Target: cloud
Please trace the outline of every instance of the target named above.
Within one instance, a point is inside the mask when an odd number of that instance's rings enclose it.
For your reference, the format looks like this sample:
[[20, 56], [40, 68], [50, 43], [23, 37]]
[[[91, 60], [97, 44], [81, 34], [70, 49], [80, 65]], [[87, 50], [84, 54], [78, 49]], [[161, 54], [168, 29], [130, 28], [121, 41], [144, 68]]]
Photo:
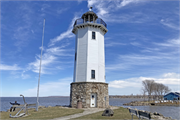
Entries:
[[[106, 1], [102, 0], [88, 0], [88, 7], [93, 6], [91, 7], [95, 7], [96, 10], [97, 8], [97, 15], [101, 18], [106, 22], [116, 22], [120, 23], [125, 22], [132, 22], [133, 20], [133, 23], [138, 22], [138, 23], [143, 21], [147, 16], [143, 14], [136, 13], [126, 14], [121, 14], [120, 16], [113, 12], [115, 12], [119, 10], [119, 9], [128, 5], [132, 3], [139, 3], [143, 1], [141, 0], [120, 0], [122, 1], [114, 0], [110, 0]], [[137, 18], [139, 19], [134, 19]], [[109, 19], [110, 18], [112, 19]]]
[[177, 58], [178, 53], [179, 54], [180, 38], [173, 38], [175, 39], [170, 39], [163, 42], [153, 42], [149, 44], [152, 44], [152, 47], [147, 46], [149, 47], [144, 46], [146, 47], [140, 46], [145, 49], [140, 50], [142, 51], [141, 52], [151, 53], [155, 53], [154, 54], [159, 56], [162, 55], [171, 56], [173, 58]]
[[11, 65], [13, 66], [2, 64], [0, 64], [0, 70], [21, 70], [23, 68], [20, 68], [17, 64]]
[[58, 9], [57, 12], [57, 14], [60, 14], [68, 10], [70, 8], [61, 8], [63, 9]]
[[180, 30], [179, 25], [176, 25], [174, 21], [172, 22], [170, 22], [167, 18], [166, 20], [162, 19], [161, 18], [160, 23], [163, 24], [165, 26], [175, 30]]
[[[56, 57], [52, 56], [53, 55], [44, 54], [42, 58], [42, 63], [41, 64], [42, 68], [41, 69], [41, 73], [45, 74], [49, 74], [46, 72], [45, 71], [46, 67], [51, 64], [56, 60]], [[40, 63], [40, 58], [37, 58], [36, 56], [36, 60], [33, 62], [29, 63], [29, 69], [30, 69], [34, 72], [39, 73]]]
[[60, 14], [68, 10], [70, 8], [66, 8], [58, 7], [57, 9], [51, 8], [54, 7], [48, 4], [43, 4], [42, 3], [41, 8], [39, 11], [41, 12], [41, 15], [39, 15], [43, 17], [48, 16], [54, 16], [59, 17]]
[[23, 79], [27, 79], [30, 78], [30, 75], [26, 74], [21, 74], [21, 78]]
[[173, 73], [166, 73], [162, 75], [162, 78], [154, 78], [155, 81], [161, 83], [169, 85], [171, 84], [172, 85], [178, 85], [179, 87], [180, 83], [180, 74], [175, 73], [171, 72]]
[[[121, 80], [116, 80], [112, 81], [109, 83], [109, 87], [116, 88], [120, 88], [133, 87], [140, 87], [140, 84], [136, 82], [135, 81], [135, 79], [138, 79], [136, 78], [130, 78], [132, 79]], [[130, 80], [133, 79], [134, 81], [132, 83]]]
[[[147, 68], [151, 66], [156, 65], [157, 68], [162, 69], [168, 68], [168, 70], [170, 66], [173, 70], [174, 69], [176, 68], [176, 64], [178, 64], [179, 49], [180, 43], [180, 39], [178, 38], [179, 39], [174, 39], [166, 40], [165, 42], [157, 43], [149, 43], [152, 44], [147, 47], [135, 42], [133, 42], [129, 43], [136, 46], [140, 46], [142, 48], [139, 53], [136, 52], [135, 54], [131, 53], [132, 54], [125, 54], [117, 55], [118, 57], [113, 63], [115, 64], [110, 64], [106, 66], [106, 70], [119, 70], [132, 69], [137, 67], [138, 66], [142, 66], [147, 67]], [[152, 46], [152, 48], [149, 47]], [[165, 66], [163, 65], [166, 64]]]
[[179, 74], [173, 73], [166, 73], [162, 75], [164, 76], [162, 77], [167, 78], [176, 78], [176, 79], [180, 77]]
[[180, 44], [180, 38], [176, 39], [172, 39], [168, 40], [163, 43], [153, 43], [156, 45], [164, 47], [168, 47], [168, 48], [172, 47], [175, 48], [173, 47], [178, 48], [179, 48]]
[[117, 63], [118, 64], [106, 65], [105, 70], [106, 68], [106, 72], [112, 70], [123, 70], [131, 68], [130, 67], [130, 65]]
[[147, 52], [151, 53], [156, 52], [156, 53], [162, 50], [163, 49], [157, 48], [156, 47], [150, 48], [146, 47], [145, 49], [141, 50], [141, 52]]
[[32, 30], [31, 31], [34, 35], [34, 31]]
[[140, 1], [142, 0], [123, 0], [120, 2], [121, 1], [116, 1], [117, 5], [117, 7], [119, 7], [120, 8], [132, 3], [142, 2]]
[[88, 0], [88, 8], [92, 6], [93, 7], [95, 7], [98, 11], [98, 13], [97, 13], [100, 17], [106, 14], [108, 14], [110, 10], [107, 6], [111, 1], [105, 1], [104, 3], [104, 0], [98, 0], [100, 1], [92, 0]]
[[145, 77], [141, 77], [131, 78], [120, 80], [114, 80], [110, 82], [109, 83], [109, 87], [114, 88], [122, 88], [131, 87], [135, 87], [140, 88], [142, 85], [142, 81], [145, 80], [154, 80], [156, 82], [168, 85], [177, 85], [177, 87], [180, 80], [179, 78], [179, 74], [175, 73], [166, 73], [162, 75], [161, 78]]
[[110, 42], [105, 44], [106, 47], [110, 47], [118, 45], [127, 45], [124, 43], [114, 42]]
[[23, 4], [18, 4], [19, 11], [15, 11], [19, 14], [16, 15], [16, 18], [18, 18], [18, 21], [14, 23], [14, 27], [13, 29], [14, 33], [13, 36], [16, 41], [14, 45], [17, 46], [19, 52], [20, 50], [21, 52], [21, 48], [27, 45], [30, 38], [32, 38], [31, 33], [35, 33], [31, 30], [32, 26], [32, 20], [31, 18], [33, 14], [33, 11], [31, 7], [25, 3], [21, 3]]
[[176, 60], [177, 60], [176, 58], [172, 58], [172, 56], [162, 55], [149, 55], [133, 54], [129, 54], [125, 55], [119, 55], [119, 58], [118, 56], [116, 64], [108, 65], [106, 66], [106, 70], [123, 70], [137, 67], [138, 66], [147, 66], [151, 65], [149, 66], [156, 64], [158, 66], [159, 66], [164, 63], [169, 63], [170, 59], [171, 61]]
[[26, 79], [30, 78], [30, 75], [24, 73], [27, 72], [25, 70], [21, 73], [21, 77], [22, 79]]
[[[42, 55], [42, 59], [41, 68], [42, 66], [41, 71], [41, 73], [46, 74], [50, 74], [50, 72], [47, 72], [46, 69], [49, 69], [54, 65], [60, 61], [58, 58], [62, 56], [72, 56], [72, 55], [67, 53], [68, 50], [64, 49], [62, 49], [66, 46], [63, 46], [59, 47], [53, 47], [46, 49], [44, 49], [44, 54]], [[38, 55], [37, 54], [36, 59], [35, 61], [28, 64], [28, 70], [32, 70], [34, 72], [39, 73], [40, 63], [40, 55]], [[60, 67], [58, 66], [54, 67], [52, 68], [54, 69], [60, 69]]]
[[[88, 0], [88, 7], [94, 6], [98, 11], [98, 14], [101, 16], [109, 13], [114, 10], [116, 10], [122, 7], [126, 6], [131, 3], [137, 3], [142, 1], [140, 0], [120, 0], [122, 1], [116, 0], [107, 0], [109, 1], [100, 0], [96, 1], [98, 0]], [[114, 9], [111, 8], [115, 7], [114, 8]]]
[[77, 0], [78, 4], [79, 4], [84, 0]]
[[41, 11], [45, 11], [45, 9], [52, 7], [48, 4], [42, 4]]
[[[70, 84], [73, 80], [73, 77], [68, 77], [66, 78], [61, 79], [57, 81], [54, 81], [54, 80], [44, 83], [40, 84], [39, 91], [39, 96], [65, 96], [69, 95], [70, 91]], [[24, 96], [33, 97], [31, 96], [36, 96], [37, 94], [37, 87], [35, 87], [24, 91], [23, 94]]]
[[[70, 24], [68, 29], [66, 29], [68, 30], [62, 33], [58, 36], [52, 39], [51, 39], [49, 44], [48, 49], [43, 48], [44, 50], [44, 54], [42, 56], [42, 62], [41, 69], [41, 73], [46, 74], [52, 74], [46, 70], [49, 69], [51, 69], [51, 71], [57, 69], [63, 69], [63, 67], [58, 65], [57, 67], [57, 63], [59, 63], [60, 62], [59, 57], [64, 56], [72, 56], [72, 54], [70, 54], [67, 52], [71, 50], [69, 49], [62, 49], [69, 45], [69, 43], [66, 44], [59, 47], [52, 47], [55, 43], [60, 41], [66, 38], [70, 38], [74, 36], [72, 32], [71, 33], [73, 26], [74, 22], [77, 18], [77, 16], [78, 14], [76, 13], [74, 18], [72, 19], [71, 24]], [[39, 73], [40, 63], [40, 55], [38, 55], [34, 58], [36, 59], [35, 61], [28, 64], [28, 70], [32, 70], [34, 72]], [[50, 6], [45, 7], [43, 7], [42, 11], [43, 11]], [[59, 12], [61, 12], [60, 10]]]
[[66, 38], [70, 38], [74, 36], [72, 32], [73, 26], [76, 19], [78, 18], [76, 14], [75, 16], [72, 20], [70, 25], [69, 26], [68, 30], [67, 31], [62, 33], [58, 36], [50, 40], [49, 47], [52, 46], [57, 42], [62, 40]]
[[137, 42], [131, 42], [130, 44], [134, 46], [141, 46], [141, 44]]

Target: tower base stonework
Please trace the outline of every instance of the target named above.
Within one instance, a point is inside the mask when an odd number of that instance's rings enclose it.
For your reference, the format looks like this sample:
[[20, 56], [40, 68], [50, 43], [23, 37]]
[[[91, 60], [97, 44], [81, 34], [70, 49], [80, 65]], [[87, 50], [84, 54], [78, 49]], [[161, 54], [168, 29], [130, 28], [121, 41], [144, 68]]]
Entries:
[[108, 107], [109, 105], [109, 100], [108, 89], [108, 85], [107, 83], [95, 82], [73, 82], [72, 84], [71, 82], [70, 99], [70, 105], [72, 108], [76, 108], [77, 106], [78, 101], [81, 101], [82, 103], [82, 107], [85, 108], [89, 108], [93, 106], [91, 106], [92, 100], [92, 94], [96, 94], [96, 105], [92, 107], [103, 108]]

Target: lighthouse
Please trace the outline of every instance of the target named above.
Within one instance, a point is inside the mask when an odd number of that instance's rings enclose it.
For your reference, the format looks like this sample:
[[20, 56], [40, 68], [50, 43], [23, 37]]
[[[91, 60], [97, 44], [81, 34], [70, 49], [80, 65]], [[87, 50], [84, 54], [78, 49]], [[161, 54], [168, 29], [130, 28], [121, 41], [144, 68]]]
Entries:
[[92, 108], [90, 107], [104, 108], [109, 106], [108, 84], [105, 81], [106, 77], [105, 74], [105, 61], [104, 40], [104, 36], [108, 30], [107, 31], [107, 27], [106, 23], [93, 12], [91, 7], [89, 11], [83, 14], [81, 18], [77, 19], [74, 24], [72, 32], [76, 35], [75, 50], [74, 67], [74, 71], [73, 82], [71, 83], [70, 94], [70, 106], [74, 108], [76, 108], [79, 102], [80, 103], [81, 103], [83, 108]]

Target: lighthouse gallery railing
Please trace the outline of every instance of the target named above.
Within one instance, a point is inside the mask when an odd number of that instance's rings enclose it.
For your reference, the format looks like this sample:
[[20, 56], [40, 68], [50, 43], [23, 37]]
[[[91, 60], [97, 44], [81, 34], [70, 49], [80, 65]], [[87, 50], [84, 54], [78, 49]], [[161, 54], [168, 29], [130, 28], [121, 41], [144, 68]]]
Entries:
[[[83, 22], [85, 21], [81, 18], [80, 18], [76, 20], [74, 24], [74, 26], [77, 25], [84, 23], [88, 23], [90, 21]], [[101, 18], [97, 18], [95, 21], [95, 23], [104, 25], [107, 29], [107, 25]], [[93, 21], [90, 22], [93, 23]]]

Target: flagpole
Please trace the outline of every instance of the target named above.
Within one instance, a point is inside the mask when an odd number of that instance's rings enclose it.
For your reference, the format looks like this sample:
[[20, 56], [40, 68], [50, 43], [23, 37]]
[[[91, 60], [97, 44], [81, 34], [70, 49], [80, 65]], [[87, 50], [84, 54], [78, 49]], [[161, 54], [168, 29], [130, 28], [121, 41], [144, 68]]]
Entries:
[[38, 83], [37, 94], [37, 100], [36, 107], [36, 111], [38, 111], [39, 101], [38, 102], [39, 98], [39, 87], [40, 81], [41, 67], [42, 58], [43, 46], [44, 35], [45, 23], [45, 18], [44, 20], [43, 29], [42, 42], [41, 53], [40, 62], [39, 75]]

